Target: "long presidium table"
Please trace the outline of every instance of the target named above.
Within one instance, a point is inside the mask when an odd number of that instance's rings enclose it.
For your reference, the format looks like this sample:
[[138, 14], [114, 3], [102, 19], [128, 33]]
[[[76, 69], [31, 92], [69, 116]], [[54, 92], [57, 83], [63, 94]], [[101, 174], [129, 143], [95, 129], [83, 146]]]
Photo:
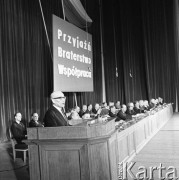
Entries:
[[28, 128], [28, 138], [27, 142], [29, 146], [29, 159], [30, 179], [33, 180], [117, 180], [119, 171], [117, 166], [122, 162], [129, 161], [159, 130], [171, 117], [173, 113], [172, 105], [168, 105], [154, 114], [146, 117], [122, 131], [115, 128], [115, 120], [102, 123], [90, 124], [86, 122], [74, 126], [64, 127], [34, 128]]

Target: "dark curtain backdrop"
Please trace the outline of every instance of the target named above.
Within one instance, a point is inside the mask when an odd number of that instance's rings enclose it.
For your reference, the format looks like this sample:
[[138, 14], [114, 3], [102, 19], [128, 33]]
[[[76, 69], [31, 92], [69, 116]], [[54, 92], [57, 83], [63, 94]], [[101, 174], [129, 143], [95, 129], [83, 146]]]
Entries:
[[[179, 72], [178, 73], [179, 65], [179, 0], [175, 0], [174, 3], [175, 12], [174, 15], [175, 23], [174, 21], [175, 31], [175, 52], [177, 59], [176, 72], [177, 82], [176, 86], [179, 87], [179, 76], [178, 78]], [[178, 98], [179, 92], [179, 88], [176, 88], [177, 90], [176, 106], [175, 111], [179, 112], [178, 111], [178, 104], [179, 100]]]
[[[123, 103], [136, 100], [143, 99], [157, 98], [159, 96], [163, 97], [166, 102], [175, 102], [175, 96], [177, 80], [178, 67], [176, 42], [174, 30], [176, 30], [174, 4], [173, 0], [120, 0], [102, 1], [103, 18], [103, 43], [105, 76], [106, 94], [107, 102], [119, 100]], [[35, 112], [39, 113], [41, 121], [50, 103], [48, 98], [53, 89], [53, 70], [51, 53], [53, 48], [52, 45], [52, 13], [63, 18], [61, 3], [59, 0], [42, 0], [41, 2], [50, 43], [50, 48], [48, 44], [38, 0], [1, 0], [0, 3], [0, 142], [7, 140], [7, 130], [14, 118], [14, 113], [18, 111], [22, 113], [25, 124], [30, 120], [31, 113]], [[93, 20], [92, 26], [85, 30], [92, 34], [93, 38], [94, 89], [94, 92], [89, 93], [83, 92], [76, 93], [78, 105], [100, 102], [102, 101], [102, 81], [100, 31], [100, 21], [99, 0], [81, 0], [88, 14]], [[74, 93], [64, 93], [67, 97], [66, 108], [71, 108], [75, 106]]]
[[[25, 123], [27, 126], [33, 112], [39, 113], [41, 121], [50, 103], [48, 98], [53, 89], [53, 68], [52, 59], [50, 51], [52, 52], [52, 13], [62, 18], [63, 18], [61, 3], [61, 1], [55, 0], [51, 1], [47, 0], [42, 0], [41, 3], [50, 43], [50, 48], [48, 44], [42, 17], [38, 0], [1, 0], [0, 3], [0, 72], [0, 80], [1, 85], [0, 88], [0, 142], [7, 140], [7, 130], [14, 118], [15, 112], [21, 112]], [[92, 1], [89, 6], [85, 3], [86, 10], [91, 12], [90, 17], [94, 19], [93, 26], [86, 30], [93, 34], [94, 70], [94, 93], [77, 93], [77, 99], [80, 106], [83, 103], [92, 103], [97, 101], [101, 101], [101, 64], [100, 53], [99, 18], [98, 1]], [[65, 93], [67, 99], [66, 108], [71, 108], [75, 105], [73, 93]]]
[[[104, 41], [106, 84], [107, 100], [114, 100], [119, 99], [123, 103], [143, 99], [156, 98], [160, 96], [163, 97], [165, 102], [175, 102], [176, 94], [177, 72], [176, 70], [177, 58], [175, 51], [174, 14], [175, 14], [174, 7], [174, 1], [166, 0], [167, 1], [159, 0], [134, 0], [136, 1], [129, 0], [121, 1], [113, 0], [110, 4], [106, 1], [103, 2], [103, 16], [105, 20], [104, 23]], [[118, 70], [118, 78], [116, 75], [116, 67]]]

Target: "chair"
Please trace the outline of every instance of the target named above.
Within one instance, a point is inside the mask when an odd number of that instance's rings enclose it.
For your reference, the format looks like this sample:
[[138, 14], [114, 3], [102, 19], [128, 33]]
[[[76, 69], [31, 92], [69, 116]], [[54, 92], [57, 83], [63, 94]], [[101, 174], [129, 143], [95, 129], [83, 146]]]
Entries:
[[13, 158], [15, 163], [16, 157], [16, 152], [18, 151], [23, 152], [23, 158], [25, 165], [26, 163], [26, 159], [28, 148], [24, 149], [15, 148], [15, 146], [17, 143], [15, 139], [14, 140], [10, 127], [9, 129], [9, 133], [12, 147], [13, 153]]

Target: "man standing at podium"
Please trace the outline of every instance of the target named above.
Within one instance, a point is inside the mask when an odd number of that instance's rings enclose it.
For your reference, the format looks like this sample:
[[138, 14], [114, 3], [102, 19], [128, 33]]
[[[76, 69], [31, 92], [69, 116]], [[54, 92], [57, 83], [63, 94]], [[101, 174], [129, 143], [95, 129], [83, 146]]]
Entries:
[[50, 97], [52, 102], [52, 104], [50, 108], [47, 111], [43, 120], [44, 122], [44, 126], [47, 127], [65, 126], [67, 126], [69, 125], [67, 117], [64, 111], [65, 104], [66, 98], [62, 92], [60, 91], [56, 91], [52, 93]]

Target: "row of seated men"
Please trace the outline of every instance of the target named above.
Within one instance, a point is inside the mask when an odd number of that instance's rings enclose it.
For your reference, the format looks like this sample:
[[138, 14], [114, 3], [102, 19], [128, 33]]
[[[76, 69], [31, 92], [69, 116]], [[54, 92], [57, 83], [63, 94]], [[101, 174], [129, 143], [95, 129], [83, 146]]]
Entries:
[[[64, 111], [65, 102], [66, 98], [62, 92], [61, 91], [59, 92], [53, 92], [51, 95], [52, 105], [47, 111], [44, 118], [42, 124], [38, 119], [38, 115], [37, 113], [33, 113], [32, 118], [29, 124], [29, 127], [44, 127], [42, 126], [49, 127], [62, 126], [66, 126], [70, 125], [70, 119], [75, 119], [84, 118], [82, 119], [97, 118], [100, 116], [107, 115], [111, 117], [116, 117], [116, 121], [125, 120], [131, 119], [132, 115], [134, 115], [138, 113], [142, 113], [151, 108], [153, 108], [159, 104], [163, 104], [163, 102], [162, 98], [156, 99], [152, 99], [148, 105], [148, 101], [142, 101], [144, 100], [137, 101], [135, 102], [135, 106], [132, 102], [128, 103], [128, 106], [124, 105], [124, 104], [120, 106], [120, 102], [119, 101], [115, 104], [111, 101], [107, 106], [107, 103], [102, 103], [101, 107], [100, 105], [96, 103], [93, 109], [92, 105], [88, 105], [90, 106], [83, 105], [81, 111], [79, 107], [75, 107], [74, 109], [70, 111], [65, 114]], [[27, 132], [26, 129], [25, 125], [21, 122], [22, 118], [22, 114], [20, 112], [16, 113], [14, 117], [15, 119], [11, 126], [11, 131], [13, 135], [14, 138], [16, 139], [18, 148], [26, 148], [26, 144], [22, 142], [26, 137]]]
[[96, 118], [99, 116], [103, 116], [107, 115], [111, 117], [116, 117], [116, 121], [125, 120], [131, 120], [133, 115], [139, 114], [140, 113], [144, 113], [154, 108], [159, 105], [162, 105], [163, 103], [163, 99], [159, 97], [158, 99], [151, 99], [150, 103], [149, 104], [147, 100], [142, 100], [128, 103], [127, 106], [124, 104], [120, 105], [120, 101], [118, 101], [114, 104], [113, 102], [110, 102], [108, 106], [107, 103], [102, 103], [101, 106], [97, 102], [94, 107], [95, 108], [92, 108], [92, 104], [88, 105], [83, 105], [81, 110], [77, 105], [75, 108], [68, 112], [68, 119], [78, 119], [82, 118], [83, 119]]

